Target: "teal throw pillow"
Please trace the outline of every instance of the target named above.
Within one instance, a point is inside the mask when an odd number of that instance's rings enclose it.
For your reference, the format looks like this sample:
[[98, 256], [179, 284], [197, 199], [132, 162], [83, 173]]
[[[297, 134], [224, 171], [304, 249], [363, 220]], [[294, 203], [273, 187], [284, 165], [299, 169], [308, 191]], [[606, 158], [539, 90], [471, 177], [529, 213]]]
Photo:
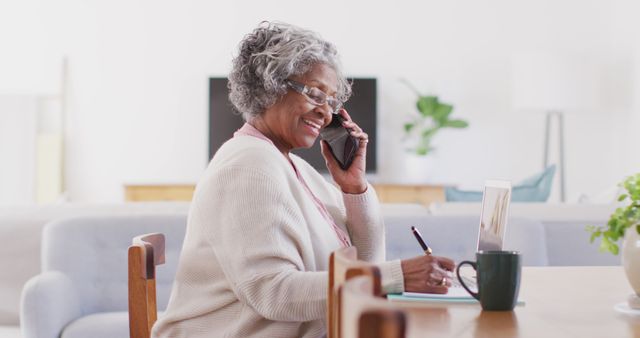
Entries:
[[[551, 165], [541, 172], [522, 181], [513, 187], [511, 201], [514, 202], [545, 202], [548, 200], [551, 190], [553, 179], [556, 169], [556, 165]], [[462, 190], [455, 188], [445, 188], [445, 196], [447, 202], [482, 202], [482, 191], [474, 191]]]

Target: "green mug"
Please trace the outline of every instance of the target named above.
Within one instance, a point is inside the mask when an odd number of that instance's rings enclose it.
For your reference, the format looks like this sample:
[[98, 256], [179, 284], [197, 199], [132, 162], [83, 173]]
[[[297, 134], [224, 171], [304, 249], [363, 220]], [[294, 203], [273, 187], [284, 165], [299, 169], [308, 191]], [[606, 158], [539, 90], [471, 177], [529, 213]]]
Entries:
[[[480, 251], [476, 253], [476, 262], [468, 261], [463, 261], [457, 266], [456, 273], [458, 279], [463, 287], [475, 298], [480, 302], [483, 310], [496, 311], [508, 311], [513, 310], [517, 302], [521, 277], [521, 254], [516, 251]], [[471, 265], [476, 272], [477, 277], [478, 293], [471, 291], [460, 276], [460, 268], [466, 264]]]

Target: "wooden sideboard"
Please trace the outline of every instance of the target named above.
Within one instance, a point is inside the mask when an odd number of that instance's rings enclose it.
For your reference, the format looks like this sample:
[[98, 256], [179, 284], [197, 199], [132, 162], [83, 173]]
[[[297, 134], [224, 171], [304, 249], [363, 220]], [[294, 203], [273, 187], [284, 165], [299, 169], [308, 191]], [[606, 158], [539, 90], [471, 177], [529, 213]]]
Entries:
[[427, 206], [433, 202], [445, 202], [445, 186], [441, 185], [417, 185], [395, 184], [374, 184], [374, 186], [381, 202], [386, 203], [411, 203], [422, 204]]
[[125, 185], [125, 201], [191, 201], [196, 186], [192, 184], [137, 184], [135, 185]]
[[[445, 201], [444, 185], [418, 185], [396, 184], [373, 184], [382, 203], [415, 203], [422, 204], [426, 206], [433, 202], [441, 202]], [[133, 185], [125, 185], [125, 201], [189, 201], [192, 199], [195, 185], [191, 184], [137, 184]]]

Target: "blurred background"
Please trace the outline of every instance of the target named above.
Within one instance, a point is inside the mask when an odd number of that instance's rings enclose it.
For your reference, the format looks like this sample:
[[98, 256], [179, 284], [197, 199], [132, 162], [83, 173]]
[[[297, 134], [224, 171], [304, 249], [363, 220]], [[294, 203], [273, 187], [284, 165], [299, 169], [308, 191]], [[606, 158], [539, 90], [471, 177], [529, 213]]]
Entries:
[[[0, 206], [69, 202], [112, 203], [124, 201], [126, 184], [195, 184], [209, 161], [209, 77], [226, 77], [240, 40], [263, 20], [279, 20], [313, 30], [338, 47], [347, 76], [377, 78], [377, 120], [377, 170], [370, 179], [378, 183], [430, 184], [479, 189], [486, 178], [503, 178], [518, 181], [542, 171], [545, 139], [550, 143], [549, 163], [564, 159], [566, 202], [609, 200], [619, 180], [640, 170], [639, 142], [640, 53], [640, 3], [631, 0], [593, 1], [568, 0], [564, 1], [459, 0], [455, 1], [324, 1], [315, 3], [294, 1], [1, 0], [0, 5]], [[432, 141], [436, 150], [427, 156], [428, 165], [405, 150], [404, 124], [416, 113], [416, 95], [400, 79], [409, 80], [422, 94], [434, 95], [454, 106], [453, 115], [470, 123], [468, 128], [442, 130]], [[560, 152], [559, 120], [552, 120], [549, 137], [545, 137], [545, 116], [551, 111], [563, 112], [564, 154]], [[560, 187], [555, 180], [549, 201], [560, 201]]]

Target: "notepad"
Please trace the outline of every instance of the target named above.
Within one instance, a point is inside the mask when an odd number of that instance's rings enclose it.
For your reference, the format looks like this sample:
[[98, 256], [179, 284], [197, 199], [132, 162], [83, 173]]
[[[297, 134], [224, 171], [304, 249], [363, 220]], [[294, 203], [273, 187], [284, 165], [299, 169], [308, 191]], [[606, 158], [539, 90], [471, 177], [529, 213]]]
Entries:
[[387, 297], [390, 301], [401, 301], [432, 302], [442, 302], [465, 303], [477, 303], [479, 302], [462, 288], [450, 288], [448, 293], [446, 294], [419, 293], [415, 292], [405, 292], [401, 294], [388, 294]]
[[463, 287], [451, 287], [448, 289], [448, 293], [444, 294], [423, 293], [413, 292], [404, 292], [402, 295], [409, 297], [430, 298], [457, 298], [472, 299], [476, 299], [468, 293]]
[[[479, 301], [474, 298], [461, 288], [450, 288], [448, 294], [417, 293], [415, 292], [405, 292], [401, 294], [388, 294], [386, 298], [390, 301], [420, 302], [443, 303], [472, 304], [479, 304]], [[525, 305], [525, 300], [519, 299], [516, 305], [521, 306]]]

